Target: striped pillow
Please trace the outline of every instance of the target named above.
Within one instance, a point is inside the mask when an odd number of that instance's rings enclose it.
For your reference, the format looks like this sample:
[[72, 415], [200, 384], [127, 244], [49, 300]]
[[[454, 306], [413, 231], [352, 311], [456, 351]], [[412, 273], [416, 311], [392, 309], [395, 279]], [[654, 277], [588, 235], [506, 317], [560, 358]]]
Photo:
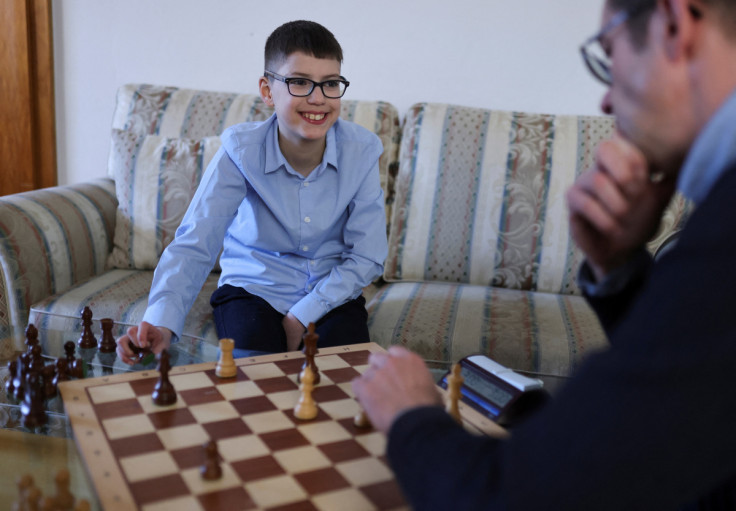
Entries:
[[155, 268], [164, 249], [172, 240], [176, 230], [198, 186], [204, 170], [221, 145], [220, 137], [215, 136], [198, 139], [169, 138], [157, 135], [142, 135], [131, 131], [114, 129], [112, 135], [109, 168], [115, 182], [118, 205], [112, 252], [108, 259], [108, 265], [116, 268], [145, 270]]

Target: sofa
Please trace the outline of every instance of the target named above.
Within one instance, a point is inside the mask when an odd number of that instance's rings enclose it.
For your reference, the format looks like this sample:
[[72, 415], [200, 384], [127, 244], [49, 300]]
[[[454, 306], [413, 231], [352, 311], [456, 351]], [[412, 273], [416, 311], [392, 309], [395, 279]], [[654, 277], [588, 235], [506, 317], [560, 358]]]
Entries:
[[[343, 100], [341, 115], [376, 133], [385, 147], [379, 165], [385, 195], [389, 252], [382, 278], [365, 288], [371, 340], [385, 347], [398, 343], [418, 352], [431, 366], [441, 367], [472, 353], [483, 353], [512, 369], [559, 376], [569, 375], [588, 354], [606, 346], [605, 335], [575, 282], [582, 255], [569, 237], [564, 191], [593, 160], [596, 145], [611, 134], [615, 126], [609, 117], [558, 115], [503, 111], [433, 103], [416, 103], [401, 120], [395, 107], [384, 101]], [[81, 330], [80, 311], [87, 305], [92, 311], [98, 333], [100, 318], [114, 319], [117, 335], [142, 318], [156, 262], [171, 239], [204, 170], [220, 144], [218, 134], [234, 123], [263, 120], [273, 113], [257, 95], [206, 91], [129, 83], [119, 89], [113, 117], [107, 178], [0, 197], [0, 358], [23, 348], [22, 332], [26, 325], [71, 332]], [[205, 361], [217, 357], [217, 339], [208, 298], [217, 286], [218, 268], [216, 264], [187, 318], [182, 343], [189, 339]], [[654, 252], [679, 229], [688, 212], [688, 204], [678, 195], [668, 207], [659, 230], [648, 246]]]

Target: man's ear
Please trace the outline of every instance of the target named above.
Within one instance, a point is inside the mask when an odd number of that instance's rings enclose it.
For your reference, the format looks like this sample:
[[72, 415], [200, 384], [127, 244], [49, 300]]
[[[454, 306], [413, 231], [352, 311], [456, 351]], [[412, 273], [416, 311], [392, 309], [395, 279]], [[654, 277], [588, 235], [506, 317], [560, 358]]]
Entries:
[[261, 77], [259, 81], [259, 87], [260, 95], [265, 104], [273, 108], [274, 104], [272, 97], [271, 90], [269, 80], [265, 77]]
[[701, 11], [699, 6], [691, 8], [691, 0], [658, 0], [657, 14], [661, 15], [665, 26], [664, 32], [666, 53], [670, 58], [677, 59], [692, 55], [694, 45], [699, 26], [699, 17], [694, 14]]

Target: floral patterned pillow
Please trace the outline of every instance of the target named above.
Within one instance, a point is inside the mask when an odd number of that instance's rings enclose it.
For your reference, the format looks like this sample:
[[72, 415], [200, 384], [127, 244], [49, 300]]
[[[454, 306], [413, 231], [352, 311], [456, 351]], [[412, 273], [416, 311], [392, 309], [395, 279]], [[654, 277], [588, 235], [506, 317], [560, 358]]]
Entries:
[[196, 190], [205, 169], [221, 145], [220, 137], [215, 136], [198, 139], [169, 138], [157, 135], [140, 135], [131, 131], [114, 129], [112, 133], [112, 139], [109, 160], [109, 171], [115, 181], [118, 204], [112, 254], [108, 257], [108, 266], [129, 269], [154, 269], [165, 247], [172, 241], [176, 230]]

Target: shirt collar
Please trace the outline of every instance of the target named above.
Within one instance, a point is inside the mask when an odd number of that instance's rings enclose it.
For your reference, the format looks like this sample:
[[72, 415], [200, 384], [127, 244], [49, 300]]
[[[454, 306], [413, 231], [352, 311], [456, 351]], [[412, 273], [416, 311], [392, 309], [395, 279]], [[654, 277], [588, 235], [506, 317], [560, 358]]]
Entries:
[[[280, 149], [278, 141], [278, 123], [275, 113], [269, 121], [272, 123], [266, 136], [266, 148], [264, 172], [267, 174], [278, 170], [283, 167], [289, 172], [298, 175], [287, 161]], [[326, 137], [326, 146], [322, 161], [314, 171], [310, 175], [318, 176], [329, 166], [336, 170], [338, 169], [337, 162], [336, 136], [335, 134], [337, 125], [340, 121], [338, 119], [328, 131]]]
[[696, 204], [701, 203], [722, 175], [736, 160], [736, 125], [733, 121], [736, 117], [736, 91], [724, 103], [707, 123], [696, 139], [685, 161], [678, 180], [678, 188], [684, 196], [690, 199]]

